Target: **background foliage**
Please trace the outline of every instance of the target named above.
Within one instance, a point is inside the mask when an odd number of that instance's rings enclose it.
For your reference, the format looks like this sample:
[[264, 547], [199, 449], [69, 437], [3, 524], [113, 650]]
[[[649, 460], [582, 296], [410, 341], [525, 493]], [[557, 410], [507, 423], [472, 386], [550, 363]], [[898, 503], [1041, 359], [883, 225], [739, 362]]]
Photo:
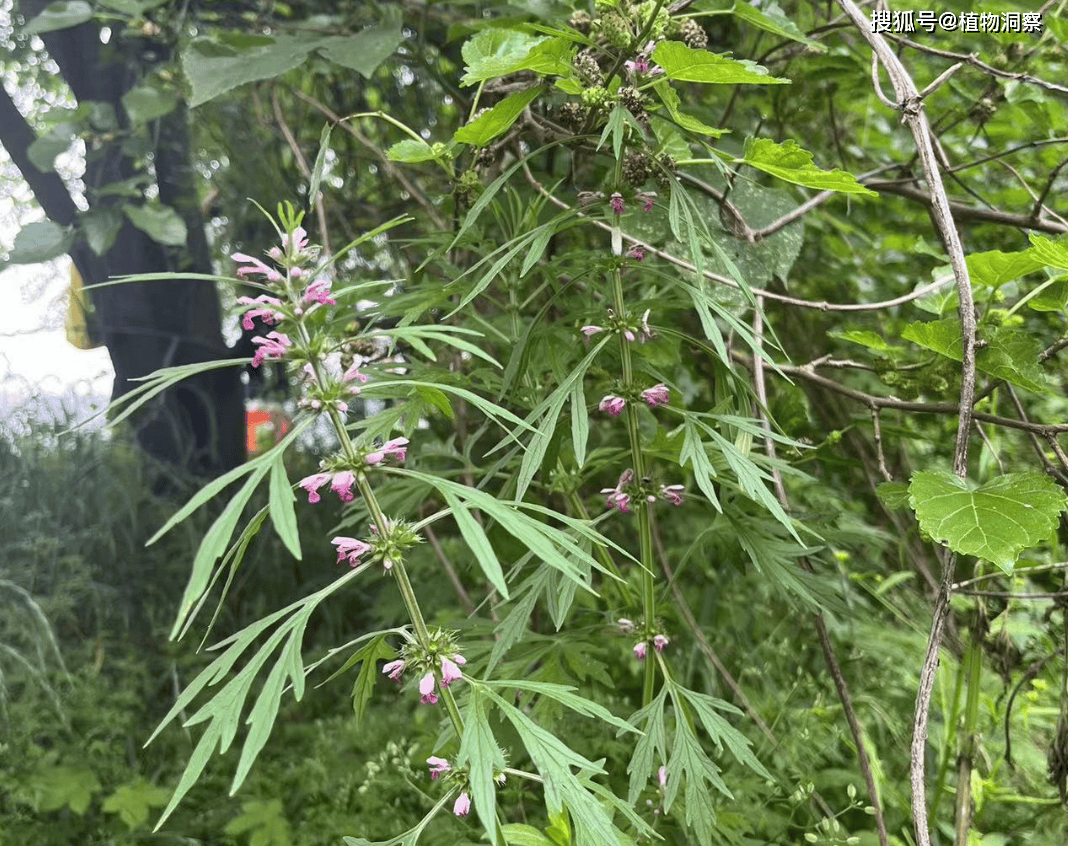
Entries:
[[[649, 4], [573, 9], [560, 4], [402, 6], [214, 3], [52, 4], [28, 31], [105, 21], [123, 38], [159, 39], [169, 47], [126, 104], [131, 145], [183, 99], [191, 106], [198, 190], [217, 254], [262, 252], [278, 237], [246, 200], [307, 202], [307, 224], [327, 254], [402, 214], [411, 216], [343, 256], [332, 278], [342, 304], [296, 321], [360, 361], [372, 376], [340, 437], [362, 450], [397, 434], [412, 440], [405, 467], [375, 478], [376, 499], [388, 515], [426, 522], [425, 541], [405, 557], [428, 623], [457, 632], [469, 662], [462, 706], [476, 740], [455, 738], [413, 695], [373, 682], [396, 640], [372, 639], [342, 679], [281, 708], [266, 746], [234, 801], [222, 799], [239, 761], [198, 752], [202, 727], [168, 728], [143, 752], [139, 744], [208, 660], [164, 639], [194, 551], [218, 514], [196, 514], [144, 553], [139, 547], [168, 516], [138, 491], [137, 463], [124, 448], [47, 437], [8, 446], [4, 585], [14, 598], [0, 620], [7, 708], [1, 834], [14, 842], [142, 842], [190, 758], [204, 773], [157, 837], [259, 843], [337, 842], [341, 835], [392, 842], [440, 800], [422, 762], [445, 749], [488, 774], [499, 743], [511, 769], [559, 779], [569, 817], [513, 772], [495, 798], [511, 843], [595, 842], [594, 781], [638, 810], [613, 816], [622, 843], [648, 825], [669, 843], [879, 842], [871, 807], [879, 804], [890, 843], [914, 843], [908, 755], [918, 679], [943, 566], [956, 567], [949, 625], [934, 683], [925, 798], [936, 843], [1063, 843], [1067, 729], [1064, 675], [1062, 392], [1056, 365], [1064, 334], [1068, 226], [1057, 211], [1067, 125], [1060, 6], [1048, 5], [1041, 34], [920, 32], [896, 46], [921, 91], [959, 59], [964, 64], [924, 97], [965, 252], [978, 322], [976, 419], [967, 481], [952, 475], [966, 344], [948, 257], [926, 209], [937, 189], [918, 163], [913, 138], [872, 88], [868, 42], [836, 5], [709, 3]], [[235, 567], [213, 634], [224, 638], [289, 603], [338, 585], [327, 537], [341, 531], [368, 538], [366, 496], [342, 515], [297, 504], [302, 561], [276, 483], [253, 494], [246, 519], [267, 504], [273, 520]], [[393, 585], [360, 573], [319, 608], [303, 638], [304, 666], [361, 633], [400, 626], [407, 616]], [[477, 788], [468, 822], [440, 813], [421, 835], [426, 843], [475, 841], [493, 795]], [[574, 757], [547, 767], [533, 725], [563, 739]], [[660, 632], [671, 637], [662, 664], [636, 662], [631, 650]], [[132, 223], [166, 245], [169, 215], [127, 211]], [[601, 721], [577, 718], [551, 683], [575, 687]], [[290, 480], [314, 473], [316, 458], [291, 450], [280, 465]], [[638, 504], [645, 494], [683, 483], [684, 506]], [[635, 516], [603, 510], [611, 486], [635, 499]], [[232, 540], [228, 533], [195, 556], [203, 575]], [[647, 409], [639, 393], [659, 383], [671, 389], [667, 407]], [[97, 231], [88, 219], [54, 237], [54, 249]], [[321, 363], [324, 351], [308, 340], [292, 357]], [[629, 403], [620, 419], [598, 400], [615, 394]], [[57, 142], [98, 131], [89, 126], [54, 131]], [[15, 244], [41, 252], [43, 229]], [[249, 749], [264, 736], [262, 722], [241, 739]], [[607, 727], [628, 719], [644, 739]], [[858, 743], [878, 799], [868, 795]], [[22, 50], [40, 51], [20, 26]], [[985, 12], [1026, 11], [1004, 2]]]

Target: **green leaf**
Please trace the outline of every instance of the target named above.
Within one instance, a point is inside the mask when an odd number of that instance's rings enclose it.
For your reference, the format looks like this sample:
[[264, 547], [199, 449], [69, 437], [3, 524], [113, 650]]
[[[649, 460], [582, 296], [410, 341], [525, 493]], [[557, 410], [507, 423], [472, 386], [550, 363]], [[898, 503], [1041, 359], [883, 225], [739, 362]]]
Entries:
[[438, 153], [426, 142], [413, 139], [405, 139], [392, 145], [387, 151], [387, 158], [392, 161], [408, 163], [418, 163], [438, 159]]
[[543, 75], [568, 76], [571, 72], [570, 55], [573, 48], [571, 42], [564, 38], [546, 39], [515, 30], [487, 29], [476, 34], [463, 45], [462, 54], [467, 66], [467, 71], [461, 79], [461, 86], [468, 86], [478, 82], [525, 70], [530, 70]]
[[888, 343], [881, 335], [869, 330], [843, 330], [841, 331], [831, 331], [827, 333], [829, 337], [835, 338], [862, 345], [879, 352], [888, 353], [899, 352], [900, 348]]
[[68, 252], [73, 240], [69, 231], [50, 221], [41, 221], [24, 225], [15, 237], [8, 261], [13, 264], [32, 264], [49, 261]]
[[571, 686], [525, 679], [496, 679], [482, 682], [492, 689], [513, 689], [526, 691], [550, 698], [564, 705], [579, 714], [600, 720], [618, 729], [620, 733], [629, 732], [636, 734], [641, 733], [632, 723], [614, 715], [603, 706], [575, 693], [576, 688]]
[[1031, 232], [1028, 236], [1032, 246], [1028, 252], [1037, 260], [1046, 265], [1062, 269], [1068, 270], [1068, 246], [1062, 241], [1055, 241]]
[[733, 15], [746, 22], [758, 28], [788, 39], [802, 43], [813, 50], [820, 52], [826, 52], [827, 48], [824, 44], [807, 37], [794, 22], [781, 13], [778, 6], [772, 5], [768, 11], [763, 12], [744, 2], [738, 0], [730, 10]]
[[883, 482], [878, 485], [876, 489], [876, 493], [881, 502], [888, 508], [893, 509], [903, 509], [909, 507], [909, 485], [904, 482]]
[[39, 14], [27, 23], [21, 32], [27, 35], [44, 33], [74, 27], [92, 19], [92, 9], [89, 3], [81, 0], [72, 0], [68, 2], [52, 2]]
[[[643, 733], [636, 743], [626, 772], [630, 775], [628, 802], [632, 805], [638, 800], [648, 781], [649, 777], [656, 767], [667, 760], [667, 744], [664, 720], [664, 712], [667, 695], [666, 684], [651, 702], [632, 715], [629, 720], [630, 725]], [[623, 732], [616, 732], [618, 737]]]
[[544, 91], [544, 86], [537, 86], [511, 95], [465, 126], [457, 130], [454, 136], [455, 141], [482, 147], [511, 127], [526, 107]]
[[672, 682], [672, 695], [677, 694], [686, 700], [697, 714], [708, 736], [718, 749], [727, 748], [738, 762], [742, 764], [764, 779], [773, 780], [773, 776], [756, 757], [752, 751], [749, 739], [729, 723], [719, 712], [723, 711], [736, 715], [743, 713], [731, 704], [707, 694], [687, 689]]
[[[1047, 378], [1039, 363], [1039, 355], [1042, 349], [1040, 341], [1028, 332], [1002, 326], [986, 330], [985, 344], [977, 351], [976, 366], [980, 371], [1036, 392], [1049, 393]], [[902, 337], [958, 362], [963, 361], [961, 328], [958, 318], [946, 318], [940, 321], [911, 323], [902, 332]]]
[[[503, 656], [523, 635], [536, 603], [539, 597], [549, 583], [549, 575], [552, 571], [547, 564], [542, 564], [516, 592], [525, 590], [521, 599], [517, 600], [508, 613], [494, 629], [495, 640], [489, 658], [487, 672], [491, 672]], [[523, 558], [533, 557], [532, 552]]]
[[194, 107], [209, 101], [234, 88], [250, 82], [279, 76], [303, 63], [310, 51], [330, 40], [316, 37], [280, 35], [276, 37], [239, 35], [199, 38], [192, 41], [181, 53], [182, 67], [193, 91], [188, 105]]
[[681, 103], [679, 95], [666, 80], [658, 80], [653, 87], [666, 109], [672, 120], [680, 127], [696, 134], [719, 138], [729, 130], [709, 126], [696, 118], [681, 111]]
[[187, 236], [187, 228], [183, 219], [173, 208], [160, 204], [148, 204], [144, 205], [122, 204], [123, 211], [134, 226], [144, 232], [156, 242], [168, 246], [180, 247], [185, 245]]
[[366, 712], [366, 707], [373, 695], [378, 676], [377, 661], [381, 659], [391, 659], [395, 657], [395, 652], [385, 640], [385, 635], [378, 635], [352, 656], [346, 663], [347, 668], [358, 662], [362, 663], [352, 690], [352, 703], [355, 720], [358, 725], [362, 723]]
[[576, 464], [580, 469], [585, 463], [587, 442], [589, 433], [589, 420], [584, 391], [583, 379], [576, 379], [572, 388], [570, 398], [572, 441]]
[[80, 225], [88, 244], [95, 254], [99, 256], [107, 252], [114, 243], [122, 227], [123, 215], [115, 209], [109, 207], [99, 208], [90, 209], [81, 216]]
[[128, 91], [122, 98], [123, 106], [131, 122], [135, 124], [143, 124], [161, 117], [172, 112], [179, 102], [178, 94], [173, 90], [150, 84], [142, 84]]
[[1010, 253], [994, 250], [968, 255], [966, 261], [972, 282], [994, 288], [998, 288], [1007, 283], [1037, 270], [1044, 264], [1035, 258], [1032, 250]]
[[958, 554], [975, 556], [992, 562], [1010, 574], [1021, 551], [1050, 537], [1056, 527], [1058, 515], [1066, 508], [1065, 494], [1052, 480], [1039, 473], [1017, 473], [1001, 476], [976, 488], [955, 476], [944, 472], [922, 471], [914, 474], [909, 488], [911, 505], [923, 530]]
[[278, 454], [271, 466], [269, 489], [269, 504], [271, 520], [279, 536], [287, 548], [297, 560], [302, 560], [302, 555], [294, 505], [295, 497], [284, 466], [284, 451], [276, 447], [271, 451]]
[[795, 141], [789, 139], [780, 145], [767, 138], [751, 138], [747, 140], [744, 158], [737, 161], [754, 167], [788, 182], [820, 190], [827, 190], [872, 196], [877, 196], [877, 193], [859, 184], [852, 174], [839, 170], [823, 171], [813, 164], [813, 154], [797, 145]]
[[509, 593], [502, 569], [496, 554], [485, 532], [456, 495], [449, 491], [442, 491], [443, 496], [464, 540], [475, 556], [485, 576], [493, 586], [505, 599], [509, 599]]
[[472, 686], [465, 716], [465, 728], [456, 762], [462, 766], [467, 764], [469, 773], [469, 786], [475, 809], [491, 843], [496, 840], [496, 827], [497, 823], [495, 774], [503, 770], [506, 763], [490, 726], [485, 693], [481, 686]]
[[716, 471], [705, 450], [700, 431], [695, 421], [688, 416], [683, 423], [684, 438], [679, 460], [680, 466], [691, 465], [696, 483], [716, 510], [721, 510], [717, 493], [712, 481], [717, 475]]
[[119, 786], [112, 795], [105, 800], [101, 808], [107, 813], [118, 814], [123, 823], [132, 831], [141, 827], [147, 822], [152, 808], [164, 807], [171, 792], [165, 788], [154, 785], [142, 779], [139, 779]]
[[73, 132], [68, 124], [55, 127], [46, 134], [35, 139], [29, 146], [26, 151], [31, 163], [44, 173], [55, 172], [55, 158], [68, 150], [73, 142]]
[[1043, 312], [1062, 311], [1068, 308], [1068, 279], [1051, 279], [1039, 286], [1041, 290], [1026, 302], [1032, 310]]
[[517, 823], [503, 825], [501, 830], [506, 842], [510, 846], [556, 846], [555, 842], [551, 840], [539, 830], [531, 826]]
[[327, 155], [332, 127], [331, 122], [324, 125], [320, 136], [319, 149], [313, 168], [309, 184], [308, 199], [309, 207], [313, 207], [317, 201], [319, 189]]
[[368, 80], [384, 61], [394, 54], [404, 39], [402, 27], [402, 12], [400, 6], [383, 4], [379, 6], [382, 16], [381, 21], [351, 36], [327, 38], [317, 49], [322, 56], [335, 63], [354, 70]]
[[284, 814], [283, 804], [280, 799], [262, 800], [250, 799], [242, 803], [242, 813], [228, 823], [223, 829], [224, 833], [235, 836], [250, 833], [249, 846], [290, 846], [291, 842], [289, 826]]
[[86, 812], [93, 797], [101, 788], [100, 782], [92, 770], [83, 766], [50, 766], [39, 770], [31, 776], [29, 787], [37, 797], [36, 810], [45, 812], [68, 808], [80, 816]]
[[720, 84], [789, 84], [790, 80], [772, 77], [765, 68], [753, 62], [716, 55], [705, 50], [691, 48], [679, 42], [671, 41], [661, 41], [652, 54], [653, 61], [663, 69], [667, 78], [680, 81]]

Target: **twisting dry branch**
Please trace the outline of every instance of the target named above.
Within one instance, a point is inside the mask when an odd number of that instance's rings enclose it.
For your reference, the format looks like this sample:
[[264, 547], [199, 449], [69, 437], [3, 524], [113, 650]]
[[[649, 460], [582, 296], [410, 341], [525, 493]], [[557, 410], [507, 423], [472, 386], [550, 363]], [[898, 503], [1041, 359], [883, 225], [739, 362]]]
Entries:
[[[838, 4], [853, 22], [886, 70], [898, 98], [904, 121], [912, 132], [925, 178], [930, 189], [932, 216], [949, 256], [958, 292], [958, 313], [962, 327], [961, 390], [953, 468], [956, 475], [963, 478], [967, 475], [969, 438], [972, 421], [976, 373], [976, 321], [970, 280], [963, 250], [943, 183], [932, 141], [932, 133], [915, 83], [884, 37], [873, 32], [869, 22], [853, 0], [838, 0]], [[921, 672], [916, 705], [910, 756], [911, 795], [915, 829], [918, 846], [931, 846], [926, 800], [926, 745], [928, 720], [934, 681], [949, 604], [956, 555], [947, 550], [941, 557], [943, 570], [935, 606], [927, 651]]]

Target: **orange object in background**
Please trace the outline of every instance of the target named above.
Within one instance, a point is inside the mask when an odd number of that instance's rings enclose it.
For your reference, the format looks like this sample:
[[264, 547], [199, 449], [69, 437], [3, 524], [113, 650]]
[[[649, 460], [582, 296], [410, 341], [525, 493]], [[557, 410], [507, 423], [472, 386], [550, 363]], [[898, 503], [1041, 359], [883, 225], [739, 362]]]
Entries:
[[290, 430], [291, 422], [280, 405], [276, 403], [265, 403], [254, 401], [249, 403], [246, 413], [247, 439], [247, 451], [250, 458], [263, 453], [282, 440]]

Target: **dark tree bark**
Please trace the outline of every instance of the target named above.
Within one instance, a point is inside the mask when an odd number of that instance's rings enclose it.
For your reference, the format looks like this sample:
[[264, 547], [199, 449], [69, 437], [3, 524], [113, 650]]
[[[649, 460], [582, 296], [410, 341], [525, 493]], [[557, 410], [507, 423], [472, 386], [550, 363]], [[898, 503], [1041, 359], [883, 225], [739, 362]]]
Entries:
[[[108, 350], [116, 372], [112, 398], [119, 398], [140, 385], [132, 380], [162, 368], [236, 356], [222, 338], [220, 305], [214, 284], [188, 278], [105, 287], [91, 291], [95, 329]], [[244, 392], [236, 366], [193, 376], [160, 395], [135, 422], [138, 443], [153, 457], [202, 477], [217, 476], [245, 459]], [[100, 193], [100, 188], [136, 176], [136, 163], [122, 147], [129, 124], [120, 98], [143, 77], [150, 64], [166, 53], [166, 47], [139, 39], [101, 44], [99, 26], [91, 22], [41, 36], [47, 49], [79, 103], [96, 102], [113, 107], [121, 130], [88, 151], [85, 180], [90, 208], [119, 207], [121, 198]], [[185, 249], [161, 246], [126, 219], [112, 247], [102, 256], [95, 255], [80, 237], [70, 254], [86, 285], [101, 283], [114, 276], [163, 272], [212, 273], [210, 255], [195, 194], [186, 110], [181, 107], [157, 122], [153, 162], [160, 201], [178, 212], [186, 223], [188, 234]], [[79, 212], [60, 178], [55, 173], [43, 173], [30, 162], [26, 152], [35, 134], [0, 87], [0, 141], [19, 168], [49, 219], [63, 226], [76, 226]], [[47, 3], [42, 0], [23, 0], [20, 11], [28, 21]]]

